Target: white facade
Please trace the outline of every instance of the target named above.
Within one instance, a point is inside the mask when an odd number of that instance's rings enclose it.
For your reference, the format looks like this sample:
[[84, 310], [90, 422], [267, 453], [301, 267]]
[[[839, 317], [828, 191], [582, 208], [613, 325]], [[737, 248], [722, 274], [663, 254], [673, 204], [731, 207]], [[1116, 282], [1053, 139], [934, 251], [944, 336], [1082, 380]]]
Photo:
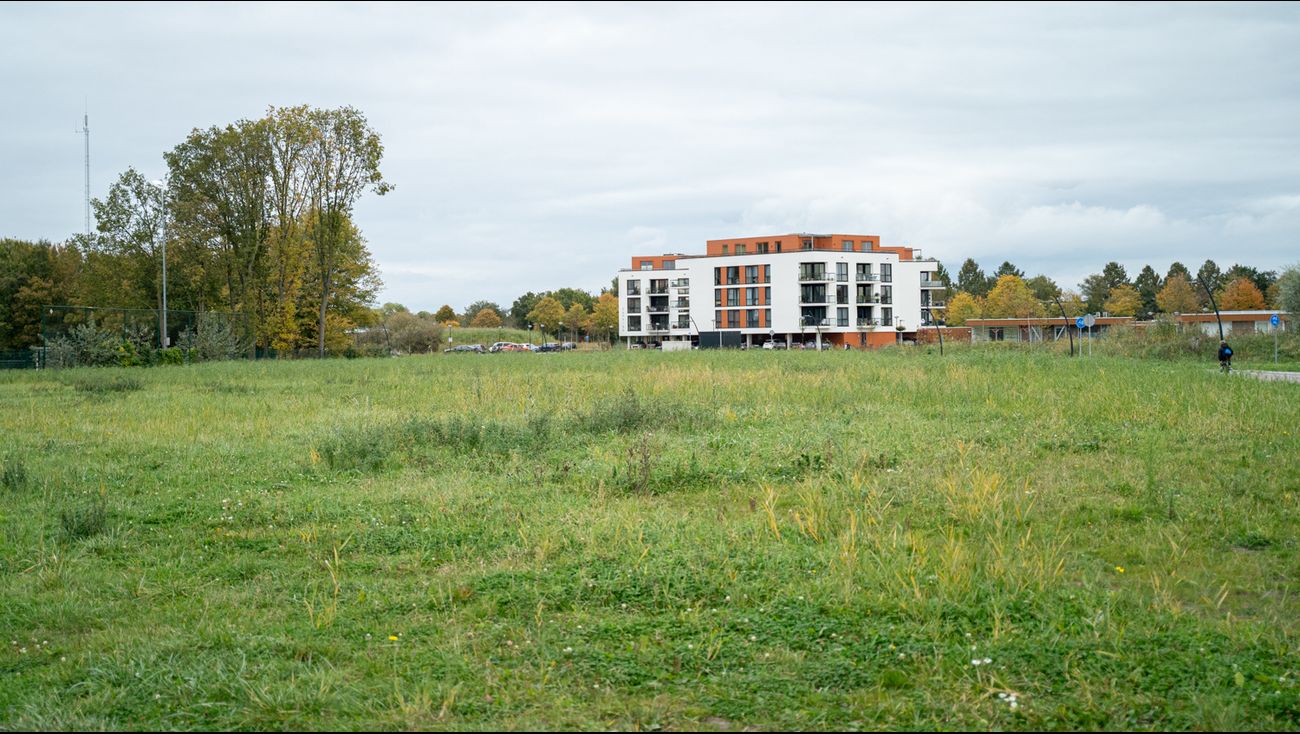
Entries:
[[820, 249], [758, 254], [682, 257], [659, 269], [621, 270], [618, 275], [620, 316], [619, 335], [629, 341], [684, 341], [708, 331], [739, 331], [751, 345], [773, 338], [789, 342], [829, 339], [838, 343], [867, 344], [856, 335], [879, 331], [914, 333], [919, 326], [930, 323], [931, 305], [937, 318], [941, 310], [942, 284], [933, 277], [938, 263], [932, 260], [900, 260], [898, 253], [873, 251], [859, 252]]

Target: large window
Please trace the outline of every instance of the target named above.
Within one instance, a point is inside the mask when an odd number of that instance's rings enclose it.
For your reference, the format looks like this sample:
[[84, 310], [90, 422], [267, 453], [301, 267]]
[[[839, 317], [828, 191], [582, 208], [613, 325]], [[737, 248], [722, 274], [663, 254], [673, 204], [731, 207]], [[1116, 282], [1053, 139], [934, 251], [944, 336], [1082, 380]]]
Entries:
[[837, 310], [837, 327], [845, 327], [849, 326], [849, 309], [845, 307], [839, 307]]
[[627, 307], [626, 309], [628, 313], [639, 313], [641, 310], [641, 302], [640, 298], [627, 298]]
[[758, 272], [759, 266], [755, 265], [751, 265], [749, 266], [745, 266], [745, 277], [746, 283], [754, 283], [758, 282]]
[[854, 251], [854, 240], [842, 240], [842, 251]]
[[628, 330], [634, 332], [641, 331], [642, 327], [642, 317], [638, 315], [636, 316], [628, 316]]
[[836, 279], [840, 282], [848, 282], [848, 263], [840, 262], [836, 264]]
[[751, 287], [745, 289], [745, 305], [748, 306], [756, 305], [758, 298], [757, 293], [759, 289]]
[[726, 267], [726, 283], [729, 285], [734, 285], [739, 283], [739, 267], [737, 266]]
[[746, 311], [746, 328], [759, 328], [760, 325], [759, 320], [759, 311], [756, 309], [751, 309]]
[[629, 280], [626, 284], [626, 295], [640, 295], [641, 290], [640, 288], [640, 280]]
[[882, 263], [880, 267], [881, 277], [881, 282], [892, 282], [892, 264], [886, 263]]
[[883, 304], [892, 304], [892, 286], [881, 286], [880, 291], [880, 302]]
[[740, 289], [736, 288], [727, 290], [727, 304], [729, 307], [740, 306]]

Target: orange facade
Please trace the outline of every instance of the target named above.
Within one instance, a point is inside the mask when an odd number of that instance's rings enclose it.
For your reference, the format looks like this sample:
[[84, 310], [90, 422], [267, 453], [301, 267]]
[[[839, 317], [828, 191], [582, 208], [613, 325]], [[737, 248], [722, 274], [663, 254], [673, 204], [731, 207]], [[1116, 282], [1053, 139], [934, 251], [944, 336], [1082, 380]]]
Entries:
[[[907, 259], [911, 259], [910, 248], [881, 248], [878, 236], [842, 234], [821, 235], [805, 234], [788, 234], [786, 235], [710, 240], [706, 242], [706, 256], [718, 256], [768, 254], [814, 250], [867, 252], [876, 251], [897, 253], [902, 257], [900, 250], [907, 250]], [[851, 243], [849, 248], [844, 247], [846, 241]]]
[[652, 269], [657, 270], [668, 268], [668, 263], [672, 263], [684, 256], [682, 255], [663, 255], [659, 256], [637, 256], [632, 258], [632, 270]]

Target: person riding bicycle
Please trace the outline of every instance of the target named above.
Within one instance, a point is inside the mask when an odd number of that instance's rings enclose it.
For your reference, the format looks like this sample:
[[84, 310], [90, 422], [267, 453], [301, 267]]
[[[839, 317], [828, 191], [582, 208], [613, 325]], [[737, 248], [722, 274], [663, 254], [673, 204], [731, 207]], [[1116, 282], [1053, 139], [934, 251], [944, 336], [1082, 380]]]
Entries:
[[1220, 346], [1218, 352], [1218, 356], [1222, 371], [1227, 372], [1231, 371], [1231, 361], [1233, 353], [1231, 348], [1227, 344], [1226, 340], [1221, 340]]

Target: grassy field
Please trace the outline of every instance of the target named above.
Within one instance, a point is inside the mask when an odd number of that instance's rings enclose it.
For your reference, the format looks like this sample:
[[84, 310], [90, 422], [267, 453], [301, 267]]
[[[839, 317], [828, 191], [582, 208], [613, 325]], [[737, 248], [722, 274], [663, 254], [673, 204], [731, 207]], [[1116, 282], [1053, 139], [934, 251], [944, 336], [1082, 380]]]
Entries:
[[1217, 376], [1214, 364], [1144, 362], [1099, 356], [1088, 361], [1007, 350], [953, 350], [948, 356], [887, 350], [876, 353], [653, 353], [518, 354], [0, 374], [0, 729], [707, 728], [1297, 729], [1300, 725], [1300, 555], [1300, 386]]

